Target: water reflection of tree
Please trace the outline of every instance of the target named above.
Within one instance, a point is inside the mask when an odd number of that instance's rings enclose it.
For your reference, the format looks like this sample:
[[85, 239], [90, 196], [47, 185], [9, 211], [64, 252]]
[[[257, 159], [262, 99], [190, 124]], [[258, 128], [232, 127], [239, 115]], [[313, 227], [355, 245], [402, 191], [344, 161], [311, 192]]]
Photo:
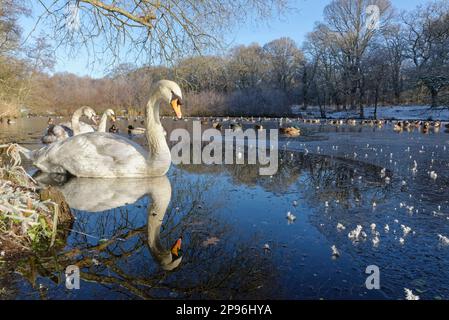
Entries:
[[[170, 179], [175, 186], [171, 204], [164, 218], [161, 233], [161, 241], [168, 249], [179, 236], [183, 234], [183, 262], [175, 271], [167, 272], [158, 267], [148, 253], [147, 228], [142, 214], [152, 199], [142, 198], [137, 205], [114, 209], [100, 214], [77, 213], [78, 219], [75, 226], [77, 233], [72, 234], [69, 243], [70, 249], [44, 257], [33, 256], [26, 260], [16, 262], [13, 269], [29, 281], [34, 288], [38, 290], [38, 277], [45, 277], [53, 282], [56, 290], [64, 285], [64, 271], [66, 266], [75, 264], [81, 268], [81, 277], [84, 281], [97, 283], [119, 293], [125, 297], [150, 299], [155, 298], [248, 298], [265, 297], [274, 283], [275, 272], [270, 260], [264, 254], [262, 250], [250, 250], [251, 243], [235, 241], [232, 227], [218, 218], [214, 213], [220, 207], [225, 205], [218, 196], [218, 201], [212, 201], [213, 197], [208, 193], [213, 182], [202, 178], [194, 179], [187, 177], [175, 170]], [[205, 241], [212, 236], [220, 240], [216, 245], [205, 245]], [[89, 220], [95, 218], [95, 226]], [[98, 238], [91, 237], [94, 233]], [[81, 290], [79, 295], [84, 296]], [[215, 186], [214, 192], [218, 191]]]
[[271, 177], [259, 175], [259, 165], [239, 164], [229, 165], [182, 165], [181, 169], [191, 172], [206, 174], [226, 174], [230, 176], [233, 184], [248, 186], [260, 186], [266, 190], [276, 194], [283, 194], [300, 190], [308, 190], [304, 193], [312, 205], [321, 205], [327, 202], [337, 201], [346, 208], [365, 205], [372, 202], [381, 203], [385, 198], [390, 187], [380, 175], [380, 167], [363, 162], [315, 154], [307, 154], [296, 152], [279, 150], [279, 165], [278, 172]]

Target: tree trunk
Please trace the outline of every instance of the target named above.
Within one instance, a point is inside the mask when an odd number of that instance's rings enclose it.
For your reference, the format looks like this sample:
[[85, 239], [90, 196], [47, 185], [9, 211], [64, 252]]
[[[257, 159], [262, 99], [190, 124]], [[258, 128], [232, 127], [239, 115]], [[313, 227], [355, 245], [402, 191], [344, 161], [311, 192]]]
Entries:
[[431, 107], [434, 108], [438, 107], [438, 89], [437, 91], [434, 87], [430, 88], [431, 96]]
[[374, 119], [378, 120], [377, 119], [377, 112], [378, 102], [379, 94], [379, 90], [380, 89], [376, 88], [375, 93], [374, 110]]
[[302, 92], [303, 96], [303, 110], [306, 110], [308, 106], [308, 90], [309, 82], [308, 75], [305, 65], [303, 68], [302, 82], [303, 82]]

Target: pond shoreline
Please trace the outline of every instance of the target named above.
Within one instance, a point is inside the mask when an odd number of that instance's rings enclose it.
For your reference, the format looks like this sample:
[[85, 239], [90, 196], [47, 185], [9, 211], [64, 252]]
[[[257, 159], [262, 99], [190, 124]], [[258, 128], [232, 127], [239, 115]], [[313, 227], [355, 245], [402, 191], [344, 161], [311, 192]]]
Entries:
[[56, 189], [52, 187], [40, 187], [26, 172], [20, 164], [20, 157], [14, 149], [14, 145], [10, 145], [6, 148], [0, 148], [0, 258], [8, 260], [13, 259], [19, 254], [22, 259], [24, 254], [30, 254], [35, 251], [45, 250], [53, 246], [57, 239], [58, 227], [72, 223], [74, 218], [62, 194]]

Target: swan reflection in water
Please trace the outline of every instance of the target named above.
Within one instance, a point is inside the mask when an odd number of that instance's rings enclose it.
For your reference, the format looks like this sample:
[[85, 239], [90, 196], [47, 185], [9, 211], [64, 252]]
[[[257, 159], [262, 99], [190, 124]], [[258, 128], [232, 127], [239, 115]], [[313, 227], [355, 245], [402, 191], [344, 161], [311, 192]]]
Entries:
[[169, 179], [165, 176], [160, 177], [139, 179], [127, 178], [108, 179], [90, 178], [71, 178], [64, 175], [40, 173], [34, 178], [40, 183], [46, 185], [53, 185], [62, 193], [71, 209], [79, 210], [94, 213], [102, 212], [135, 203], [141, 198], [148, 195], [152, 201], [147, 211], [148, 218], [147, 229], [148, 244], [151, 254], [160, 266], [166, 271], [170, 271], [178, 267], [182, 260], [182, 256], [177, 256], [177, 252], [172, 253], [171, 248], [164, 248], [160, 240], [160, 230], [168, 207], [171, 199], [172, 190]]

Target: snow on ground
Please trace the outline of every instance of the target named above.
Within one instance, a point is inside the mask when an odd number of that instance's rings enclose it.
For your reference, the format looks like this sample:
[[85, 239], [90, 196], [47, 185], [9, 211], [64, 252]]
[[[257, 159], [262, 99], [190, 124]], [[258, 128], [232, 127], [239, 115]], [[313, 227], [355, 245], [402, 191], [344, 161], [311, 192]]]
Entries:
[[[436, 120], [449, 121], [449, 108], [444, 108], [432, 109], [428, 106], [379, 106], [377, 112], [379, 119], [415, 120]], [[319, 118], [320, 116], [319, 108], [316, 106], [309, 106], [305, 112], [297, 106], [292, 107], [292, 112], [296, 115], [306, 118]], [[325, 113], [328, 118], [358, 118], [359, 116], [358, 110], [354, 110], [350, 111], [339, 111], [341, 112], [331, 111]], [[374, 118], [374, 107], [365, 107], [365, 118]]]

